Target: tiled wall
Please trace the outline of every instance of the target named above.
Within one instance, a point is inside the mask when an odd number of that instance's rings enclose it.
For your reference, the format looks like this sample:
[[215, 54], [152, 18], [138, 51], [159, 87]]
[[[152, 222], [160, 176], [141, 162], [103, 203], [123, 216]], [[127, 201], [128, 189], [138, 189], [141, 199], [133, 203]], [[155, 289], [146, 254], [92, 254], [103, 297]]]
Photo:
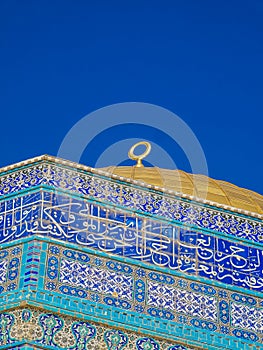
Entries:
[[[261, 349], [263, 333], [263, 270], [263, 229], [262, 222], [258, 219], [177, 198], [123, 183], [44, 162], [9, 173], [0, 177], [0, 305], [0, 346], [18, 342], [24, 332], [35, 344], [63, 348], [62, 343], [68, 341], [75, 350], [80, 343], [86, 349], [125, 349], [188, 349], [192, 348], [223, 349]], [[63, 309], [73, 313], [71, 321], [63, 315]], [[22, 302], [27, 302], [31, 309], [18, 309]], [[47, 310], [41, 314], [32, 307], [42, 307]], [[31, 336], [29, 330], [33, 325], [37, 324]], [[109, 326], [97, 326], [96, 320]], [[142, 334], [135, 333], [139, 327]]]

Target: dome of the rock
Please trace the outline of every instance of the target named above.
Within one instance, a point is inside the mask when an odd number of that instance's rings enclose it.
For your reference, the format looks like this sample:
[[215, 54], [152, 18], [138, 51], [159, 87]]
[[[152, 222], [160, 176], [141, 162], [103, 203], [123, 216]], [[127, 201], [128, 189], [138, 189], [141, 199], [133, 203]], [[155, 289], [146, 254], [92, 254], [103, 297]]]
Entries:
[[250, 212], [259, 214], [263, 214], [263, 196], [250, 190], [242, 188], [228, 182], [220, 180], [215, 180], [203, 175], [193, 175], [180, 170], [176, 170], [164, 169], [156, 167], [117, 166], [111, 166], [100, 169], [106, 172], [127, 179], [131, 179], [155, 186], [161, 189], [171, 190], [184, 195], [192, 196], [198, 199], [205, 200]]

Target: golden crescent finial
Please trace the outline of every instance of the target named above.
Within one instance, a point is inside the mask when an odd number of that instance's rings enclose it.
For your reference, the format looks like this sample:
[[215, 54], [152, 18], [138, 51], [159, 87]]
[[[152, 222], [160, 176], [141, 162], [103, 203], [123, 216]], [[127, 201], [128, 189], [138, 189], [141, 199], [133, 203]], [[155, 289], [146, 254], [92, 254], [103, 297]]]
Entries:
[[[128, 153], [129, 158], [137, 161], [137, 165], [136, 163], [135, 167], [143, 167], [142, 160], [143, 159], [150, 153], [151, 149], [151, 145], [149, 142], [145, 141], [141, 141], [133, 145], [130, 149]], [[139, 155], [135, 155], [134, 152], [135, 148], [136, 148], [141, 145], [143, 145], [147, 148], [146, 149], [143, 153]]]

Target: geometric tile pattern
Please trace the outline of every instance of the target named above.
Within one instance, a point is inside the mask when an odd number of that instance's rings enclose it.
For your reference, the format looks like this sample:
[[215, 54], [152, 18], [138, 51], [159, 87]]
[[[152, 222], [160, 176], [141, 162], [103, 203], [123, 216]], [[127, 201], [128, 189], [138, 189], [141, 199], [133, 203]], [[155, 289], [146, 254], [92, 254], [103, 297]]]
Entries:
[[11, 345], [23, 340], [29, 341], [32, 344], [50, 348], [51, 349], [59, 349], [57, 348], [82, 350], [86, 349], [97, 350], [101, 349], [118, 350], [126, 349], [135, 350], [143, 350], [147, 349], [156, 350], [166, 350], [170, 349], [195, 350], [190, 346], [184, 346], [180, 344], [172, 343], [163, 339], [156, 339], [153, 337], [144, 336], [140, 333], [132, 332], [128, 330], [121, 330], [107, 326], [81, 320], [66, 316], [43, 312], [37, 309], [30, 308], [24, 309], [24, 308], [0, 314], [1, 327], [0, 328], [0, 346]]
[[111, 295], [116, 294], [121, 298], [126, 298], [131, 301], [132, 297], [132, 288], [133, 278], [124, 274], [117, 273], [97, 267], [92, 267], [88, 264], [77, 262], [73, 260], [61, 259], [60, 273], [60, 277], [59, 281], [62, 283], [66, 283], [74, 285], [96, 293], [102, 293]]
[[213, 321], [217, 321], [217, 300], [213, 297], [206, 296], [201, 294], [193, 293], [163, 285], [153, 283], [149, 281], [148, 288], [148, 305], [152, 305], [156, 307], [161, 307], [170, 309], [183, 314], [194, 316], [199, 318]]
[[258, 333], [263, 333], [263, 308], [259, 309], [260, 308], [255, 308], [243, 305], [241, 304], [233, 303], [231, 304], [231, 308], [232, 324], [236, 327], [238, 327], [244, 329], [249, 329], [254, 331]]
[[91, 300], [97, 303], [109, 305], [115, 308], [146, 314], [156, 318], [173, 321], [216, 332], [232, 335], [253, 341], [261, 341], [263, 332], [263, 300], [237, 293], [232, 293], [226, 290], [196, 282], [190, 282], [186, 280], [172, 275], [155, 272], [151, 269], [147, 269], [134, 265], [100, 257], [99, 256], [50, 244], [47, 262], [47, 275], [45, 281], [45, 288], [51, 292], [58, 292], [68, 296]]
[[177, 291], [176, 300], [176, 311], [182, 313], [191, 315], [206, 320], [217, 321], [217, 308], [218, 304], [215, 298], [194, 293], [190, 293], [183, 291]]

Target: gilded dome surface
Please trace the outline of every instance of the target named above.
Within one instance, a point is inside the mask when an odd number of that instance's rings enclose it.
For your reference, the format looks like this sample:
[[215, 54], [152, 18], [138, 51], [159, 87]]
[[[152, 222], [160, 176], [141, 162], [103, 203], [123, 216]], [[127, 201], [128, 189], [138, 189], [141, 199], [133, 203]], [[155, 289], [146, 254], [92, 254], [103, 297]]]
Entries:
[[112, 174], [128, 179], [136, 180], [148, 184], [159, 187], [166, 190], [171, 190], [183, 194], [223, 205], [262, 215], [263, 213], [263, 196], [250, 190], [244, 189], [227, 182], [219, 180], [215, 180], [203, 175], [197, 175], [189, 174], [183, 171], [179, 170], [162, 169], [157, 167], [116, 166], [111, 166], [100, 169], [106, 172]]

